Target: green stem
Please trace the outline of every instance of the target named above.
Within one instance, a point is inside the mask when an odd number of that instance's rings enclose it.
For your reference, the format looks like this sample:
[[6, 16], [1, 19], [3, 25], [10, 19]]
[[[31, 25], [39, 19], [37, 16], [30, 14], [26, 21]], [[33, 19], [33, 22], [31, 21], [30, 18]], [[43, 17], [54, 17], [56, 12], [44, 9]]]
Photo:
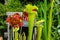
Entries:
[[42, 11], [40, 7], [40, 14], [42, 20]]
[[51, 0], [52, 3], [51, 4], [50, 15], [49, 13], [50, 17], [49, 15], [49, 20], [48, 31], [48, 40], [51, 40], [51, 33], [52, 21], [52, 16], [53, 6], [54, 0]]
[[12, 29], [10, 29], [10, 40], [12, 40]]
[[29, 28], [28, 33], [28, 40], [32, 40], [32, 36], [33, 30], [34, 25], [35, 13], [31, 13], [33, 14], [28, 14], [28, 27], [29, 25], [28, 30]]
[[45, 19], [44, 23], [43, 34], [44, 36], [43, 37], [44, 39], [42, 40], [47, 40], [47, 0], [44, 0], [44, 19]]

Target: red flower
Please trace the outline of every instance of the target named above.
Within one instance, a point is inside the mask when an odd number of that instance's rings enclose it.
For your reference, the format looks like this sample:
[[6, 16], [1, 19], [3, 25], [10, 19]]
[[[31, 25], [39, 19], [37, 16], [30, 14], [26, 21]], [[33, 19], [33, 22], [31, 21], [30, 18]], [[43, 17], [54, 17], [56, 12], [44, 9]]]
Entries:
[[14, 18], [19, 18], [21, 16], [17, 13], [11, 16]]
[[12, 16], [7, 18], [6, 21], [7, 22], [11, 23], [10, 24], [10, 26], [14, 26], [17, 27], [15, 25], [19, 24], [19, 26], [22, 26], [22, 24], [21, 24], [23, 19], [21, 18], [23, 17], [19, 17], [21, 16], [17, 13], [13, 15]]
[[23, 26], [23, 22], [20, 22], [19, 25], [19, 27], [22, 27]]
[[24, 15], [28, 17], [28, 12], [24, 12]]
[[7, 17], [6, 22], [10, 22], [10, 18], [8, 18]]

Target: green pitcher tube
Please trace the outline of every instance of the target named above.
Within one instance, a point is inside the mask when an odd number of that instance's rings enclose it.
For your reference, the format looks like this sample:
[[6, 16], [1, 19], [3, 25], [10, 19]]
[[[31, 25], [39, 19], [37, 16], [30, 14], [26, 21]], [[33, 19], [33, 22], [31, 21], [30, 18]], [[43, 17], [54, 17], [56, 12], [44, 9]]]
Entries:
[[34, 4], [34, 6], [30, 4], [29, 4], [25, 6], [27, 7], [26, 8], [25, 11], [28, 12], [28, 40], [32, 40], [32, 37], [34, 24], [35, 15], [37, 14], [36, 10], [38, 9]]
[[38, 33], [37, 34], [37, 40], [41, 40], [42, 32], [42, 28], [44, 27], [41, 26], [37, 28]]
[[34, 24], [35, 14], [29, 14], [28, 17], [29, 15], [28, 20], [28, 27], [29, 25], [28, 30], [28, 40], [32, 40], [32, 36]]

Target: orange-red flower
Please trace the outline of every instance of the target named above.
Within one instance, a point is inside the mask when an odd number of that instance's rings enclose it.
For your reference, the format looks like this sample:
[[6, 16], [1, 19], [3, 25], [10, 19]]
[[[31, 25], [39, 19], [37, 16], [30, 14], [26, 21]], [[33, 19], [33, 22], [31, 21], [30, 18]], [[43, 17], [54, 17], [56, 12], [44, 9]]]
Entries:
[[19, 24], [17, 25], [22, 26], [24, 25], [22, 25], [23, 21], [23, 19], [24, 18], [20, 17], [21, 16], [17, 13], [11, 16], [6, 19], [6, 22], [9, 22], [11, 27], [12, 26]]

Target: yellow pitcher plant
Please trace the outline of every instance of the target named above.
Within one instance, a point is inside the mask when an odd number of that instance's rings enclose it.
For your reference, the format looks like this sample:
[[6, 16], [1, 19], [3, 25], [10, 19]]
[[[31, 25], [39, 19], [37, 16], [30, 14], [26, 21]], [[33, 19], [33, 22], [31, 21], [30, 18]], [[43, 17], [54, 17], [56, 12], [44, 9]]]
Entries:
[[35, 14], [36, 16], [37, 12], [36, 10], [38, 9], [37, 6], [29, 4], [27, 6], [26, 4], [26, 9], [24, 11], [28, 12], [28, 40], [32, 40], [32, 36], [34, 24]]
[[42, 22], [43, 24], [44, 20], [41, 20], [36, 22], [37, 28], [37, 40], [41, 40], [42, 32], [43, 26]]

